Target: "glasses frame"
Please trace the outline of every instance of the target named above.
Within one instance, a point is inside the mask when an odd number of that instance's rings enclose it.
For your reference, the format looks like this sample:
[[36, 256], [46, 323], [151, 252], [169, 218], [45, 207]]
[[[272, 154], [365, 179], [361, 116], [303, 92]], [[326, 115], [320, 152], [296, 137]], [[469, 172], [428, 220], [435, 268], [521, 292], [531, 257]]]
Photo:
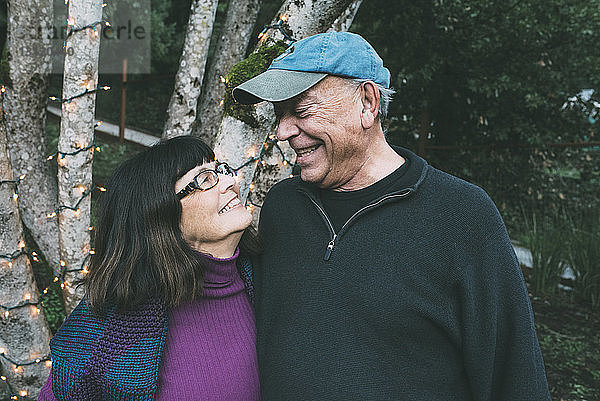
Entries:
[[[199, 191], [203, 192], [211, 189], [215, 187], [218, 183], [220, 174], [233, 177], [236, 176], [236, 172], [225, 162], [217, 162], [215, 168], [216, 169], [204, 169], [197, 174], [190, 183], [186, 185], [183, 189], [176, 193], [177, 198], [180, 200], [195, 191]], [[215, 178], [214, 184], [207, 188], [201, 188], [197, 180], [199, 176], [208, 173], [206, 172], [212, 173]]]

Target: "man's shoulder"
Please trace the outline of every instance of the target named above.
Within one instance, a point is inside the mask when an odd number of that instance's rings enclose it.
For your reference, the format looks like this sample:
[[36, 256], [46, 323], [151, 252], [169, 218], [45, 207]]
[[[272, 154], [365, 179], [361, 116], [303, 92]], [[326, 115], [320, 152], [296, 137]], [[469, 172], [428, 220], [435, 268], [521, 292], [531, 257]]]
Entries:
[[284, 198], [288, 199], [293, 196], [296, 196], [300, 194], [299, 190], [305, 187], [305, 185], [302, 181], [298, 175], [293, 177], [287, 178], [273, 185], [269, 190], [266, 196], [264, 201], [267, 205], [272, 202], [276, 202]]
[[453, 175], [433, 167], [429, 166], [428, 176], [423, 185], [423, 189], [431, 192], [437, 197], [445, 197], [446, 202], [454, 200], [462, 203], [466, 202], [473, 203], [482, 203], [486, 204], [493, 203], [491, 199], [485, 190], [475, 184]]

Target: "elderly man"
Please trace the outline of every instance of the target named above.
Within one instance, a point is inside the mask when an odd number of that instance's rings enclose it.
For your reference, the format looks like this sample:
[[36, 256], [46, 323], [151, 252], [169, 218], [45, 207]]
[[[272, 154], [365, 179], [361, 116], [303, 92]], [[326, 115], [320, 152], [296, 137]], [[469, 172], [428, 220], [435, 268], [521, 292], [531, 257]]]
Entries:
[[271, 64], [267, 71], [234, 89], [234, 96], [240, 103], [272, 102], [278, 120], [277, 139], [287, 140], [296, 153], [301, 176], [278, 183], [270, 190], [262, 209], [259, 229], [267, 246], [255, 273], [259, 365], [263, 400], [550, 400], [547, 384], [526, 287], [502, 219], [490, 198], [480, 188], [437, 170], [408, 150], [388, 145], [381, 127], [391, 97], [390, 74], [373, 48], [360, 35], [334, 32], [316, 35], [297, 42]]

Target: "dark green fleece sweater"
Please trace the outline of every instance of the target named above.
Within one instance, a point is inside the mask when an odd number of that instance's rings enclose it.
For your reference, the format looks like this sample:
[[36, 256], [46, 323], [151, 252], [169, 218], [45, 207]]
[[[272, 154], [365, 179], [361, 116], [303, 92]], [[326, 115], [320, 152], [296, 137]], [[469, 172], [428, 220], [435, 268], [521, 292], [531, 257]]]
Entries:
[[520, 269], [501, 217], [490, 198], [480, 188], [428, 166], [424, 160], [403, 149], [395, 149], [404, 157], [410, 159], [416, 182], [405, 188], [390, 188], [390, 193], [357, 214], [338, 232], [334, 232], [313, 188], [296, 178], [286, 180], [272, 187], [262, 208], [260, 226], [266, 249], [255, 269], [257, 344], [263, 401], [320, 400], [550, 400], [541, 354], [533, 323], [532, 311]]

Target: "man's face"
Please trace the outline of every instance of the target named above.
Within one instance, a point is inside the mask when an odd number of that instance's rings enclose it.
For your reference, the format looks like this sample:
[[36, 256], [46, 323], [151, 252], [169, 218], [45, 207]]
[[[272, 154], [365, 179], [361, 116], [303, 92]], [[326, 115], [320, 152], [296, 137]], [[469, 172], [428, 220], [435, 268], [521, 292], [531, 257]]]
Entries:
[[352, 189], [352, 185], [368, 157], [368, 140], [362, 131], [361, 118], [362, 103], [361, 98], [362, 87], [354, 88], [341, 78], [329, 76], [313, 87], [288, 101], [274, 103], [275, 114], [278, 119], [277, 138], [282, 141], [287, 140], [297, 155], [297, 163], [301, 168], [301, 177], [303, 181], [310, 182], [322, 188], [343, 190]]

